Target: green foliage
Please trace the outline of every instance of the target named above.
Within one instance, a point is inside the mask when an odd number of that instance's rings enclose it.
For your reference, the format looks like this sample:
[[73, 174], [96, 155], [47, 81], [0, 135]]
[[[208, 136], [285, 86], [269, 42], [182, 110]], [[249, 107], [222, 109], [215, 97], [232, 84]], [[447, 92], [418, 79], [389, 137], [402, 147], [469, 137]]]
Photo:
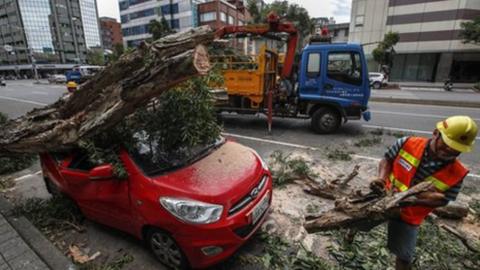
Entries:
[[391, 66], [392, 64], [394, 53], [393, 47], [398, 43], [399, 39], [399, 34], [396, 32], [392, 32], [390, 31], [384, 35], [384, 37], [383, 41], [378, 44], [377, 48], [376, 48], [372, 51], [372, 55], [375, 61], [382, 65], [386, 65]]
[[113, 49], [113, 53], [109, 55], [109, 57], [108, 62], [111, 63], [115, 62], [122, 56], [125, 51], [125, 49], [122, 43], [118, 43], [114, 45]]
[[460, 35], [463, 39], [464, 44], [465, 43], [480, 43], [480, 16], [478, 16], [472, 21], [462, 22], [461, 25], [462, 31], [461, 29]]
[[[27, 168], [31, 166], [36, 159], [37, 155], [27, 154], [16, 154], [6, 157], [0, 157], [0, 175], [7, 174], [22, 170]], [[8, 116], [0, 111], [0, 129], [8, 120]]]
[[262, 244], [262, 250], [261, 255], [256, 256], [254, 255], [240, 255], [237, 260], [242, 264], [261, 265], [263, 269], [281, 269], [304, 270], [331, 270], [336, 268], [317, 256], [308, 251], [299, 243], [291, 244], [285, 241], [278, 236], [262, 233], [257, 236]]
[[170, 26], [164, 16], [163, 18], [163, 15], [160, 21], [155, 20], [151, 20], [148, 25], [148, 30], [150, 31], [148, 32], [152, 34], [152, 40], [156, 40], [175, 32], [170, 27]]
[[219, 80], [218, 74], [213, 73], [203, 77], [196, 77], [162, 94], [160, 98], [155, 100], [148, 106], [138, 109], [135, 114], [125, 119], [113, 128], [99, 134], [90, 139], [79, 142], [80, 147], [87, 152], [93, 164], [102, 164], [109, 163], [113, 165], [115, 176], [119, 178], [124, 178], [128, 176], [117, 153], [122, 147], [131, 150], [138, 143], [135, 134], [141, 131], [146, 133], [148, 144], [156, 149], [155, 153], [161, 153], [174, 159], [181, 159], [181, 157], [188, 156], [193, 148], [198, 145], [204, 145], [212, 143], [220, 136], [221, 128], [217, 123], [211, 95], [207, 84]]
[[104, 59], [103, 49], [91, 49], [87, 51], [87, 63], [91, 65], [97, 65], [101, 66], [105, 64], [105, 57]]
[[[414, 262], [414, 269], [476, 269], [480, 263], [480, 255], [467, 250], [457, 238], [446, 232], [441, 230], [435, 225], [429, 222], [424, 222], [420, 228], [416, 251], [416, 259]], [[369, 232], [358, 232], [352, 244], [344, 242], [345, 231], [332, 231], [323, 234], [333, 237], [335, 243], [329, 247], [330, 254], [338, 263], [341, 269], [363, 269], [367, 270], [374, 269], [394, 269], [394, 258], [390, 253], [386, 247], [387, 240], [386, 231], [386, 226], [382, 225], [375, 228]]]
[[252, 18], [253, 23], [259, 24], [262, 20], [262, 16], [260, 11], [257, 5], [257, 1], [255, 0], [249, 0], [247, 4], [247, 9], [249, 12]]
[[328, 152], [327, 154], [327, 158], [333, 160], [349, 161], [352, 160], [351, 154], [353, 154], [353, 152], [349, 152], [339, 149], [335, 149], [333, 150]]
[[291, 183], [295, 180], [298, 180], [308, 178], [314, 178], [318, 176], [310, 167], [310, 164], [304, 159], [300, 157], [292, 158], [290, 154], [286, 155], [281, 151], [276, 151], [271, 154], [269, 167], [270, 167], [273, 179], [273, 186], [280, 187]]
[[41, 231], [48, 236], [57, 234], [57, 233], [65, 231], [72, 228], [72, 224], [78, 227], [84, 219], [80, 211], [73, 201], [67, 198], [60, 196], [56, 196], [49, 199], [30, 198], [14, 207], [13, 214], [19, 216], [23, 215], [28, 219]]
[[361, 139], [354, 143], [354, 146], [359, 147], [368, 147], [376, 145], [381, 143], [382, 141], [381, 137], [377, 136], [373, 136], [372, 138], [365, 138]]

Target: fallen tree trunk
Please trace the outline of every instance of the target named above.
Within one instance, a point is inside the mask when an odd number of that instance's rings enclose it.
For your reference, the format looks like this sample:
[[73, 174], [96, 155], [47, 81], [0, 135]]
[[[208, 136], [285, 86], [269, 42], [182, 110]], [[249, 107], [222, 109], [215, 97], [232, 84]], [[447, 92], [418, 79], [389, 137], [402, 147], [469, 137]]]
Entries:
[[207, 50], [202, 44], [206, 45], [214, 41], [214, 32], [208, 27], [203, 27], [165, 37], [150, 44], [145, 44], [135, 51], [125, 54], [115, 63], [107, 67], [80, 87], [78, 91], [63, 97], [55, 103], [39, 109], [35, 109], [20, 118], [7, 122], [0, 132], [0, 154], [19, 153], [35, 153], [67, 149], [73, 147], [81, 140], [105, 130], [115, 125], [126, 116], [132, 113], [138, 108], [173, 86], [188, 79], [197, 74], [206, 74], [210, 68]]
[[404, 202], [408, 202], [412, 197], [431, 188], [432, 184], [428, 182], [423, 182], [415, 186], [404, 192], [389, 194], [385, 196], [377, 195], [370, 193], [359, 198], [352, 199], [347, 197], [343, 197], [336, 200], [334, 209], [315, 217], [306, 217], [306, 222], [304, 226], [308, 233], [313, 233], [321, 231], [344, 228], [349, 228], [363, 230], [377, 225], [393, 217], [398, 215], [398, 211]]

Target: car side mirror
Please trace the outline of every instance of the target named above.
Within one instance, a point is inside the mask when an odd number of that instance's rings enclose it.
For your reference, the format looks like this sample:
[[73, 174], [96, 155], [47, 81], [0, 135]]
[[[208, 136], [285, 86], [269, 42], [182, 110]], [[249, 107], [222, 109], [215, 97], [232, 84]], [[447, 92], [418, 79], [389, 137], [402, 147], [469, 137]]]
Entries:
[[98, 166], [92, 169], [89, 173], [89, 179], [92, 180], [106, 180], [110, 179], [114, 177], [113, 172], [113, 167], [111, 164], [108, 164], [104, 165]]

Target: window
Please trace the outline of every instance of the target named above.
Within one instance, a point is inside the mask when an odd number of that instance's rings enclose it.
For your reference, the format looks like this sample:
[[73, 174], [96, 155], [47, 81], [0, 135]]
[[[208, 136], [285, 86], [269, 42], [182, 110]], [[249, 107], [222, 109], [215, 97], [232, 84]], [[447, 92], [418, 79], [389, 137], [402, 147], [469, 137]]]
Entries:
[[337, 81], [360, 86], [362, 83], [362, 69], [361, 64], [360, 57], [359, 53], [355, 52], [332, 52], [328, 54], [328, 66], [327, 77]]
[[308, 55], [307, 70], [307, 76], [310, 77], [318, 77], [320, 73], [320, 54], [318, 53], [311, 53]]
[[175, 14], [179, 13], [179, 8], [178, 3], [174, 3], [176, 4], [172, 4], [164, 5], [161, 7], [161, 10], [163, 15], [170, 14]]
[[78, 170], [85, 171], [89, 171], [94, 168], [101, 164], [97, 164], [93, 163], [86, 153], [82, 153], [80, 150], [75, 156], [69, 165], [68, 168]]
[[227, 17], [226, 13], [222, 12], [220, 12], [220, 20], [223, 22], [227, 22]]
[[200, 22], [202, 22], [215, 21], [217, 17], [216, 16], [216, 12], [207, 12], [209, 13], [204, 13], [200, 15]]
[[170, 24], [172, 29], [180, 29], [180, 26], [179, 19], [173, 19]]
[[232, 16], [228, 16], [228, 24], [230, 24], [234, 25], [235, 23], [235, 18]]
[[244, 24], [244, 22], [240, 20], [239, 19], [238, 24], [239, 26], [243, 26]]

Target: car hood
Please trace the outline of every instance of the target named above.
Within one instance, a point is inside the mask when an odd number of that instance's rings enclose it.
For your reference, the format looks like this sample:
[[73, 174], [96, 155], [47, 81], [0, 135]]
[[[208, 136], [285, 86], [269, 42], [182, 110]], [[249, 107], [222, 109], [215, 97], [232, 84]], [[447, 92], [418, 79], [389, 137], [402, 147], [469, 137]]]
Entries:
[[[234, 142], [228, 141], [201, 159], [192, 164], [177, 171], [156, 177], [151, 177], [154, 183], [163, 187], [161, 190], [165, 190], [174, 191], [174, 197], [181, 197], [199, 200], [212, 203], [230, 204], [237, 201], [250, 191], [260, 180], [264, 173], [262, 163], [253, 150]], [[172, 194], [163, 194], [163, 196], [172, 196]]]

